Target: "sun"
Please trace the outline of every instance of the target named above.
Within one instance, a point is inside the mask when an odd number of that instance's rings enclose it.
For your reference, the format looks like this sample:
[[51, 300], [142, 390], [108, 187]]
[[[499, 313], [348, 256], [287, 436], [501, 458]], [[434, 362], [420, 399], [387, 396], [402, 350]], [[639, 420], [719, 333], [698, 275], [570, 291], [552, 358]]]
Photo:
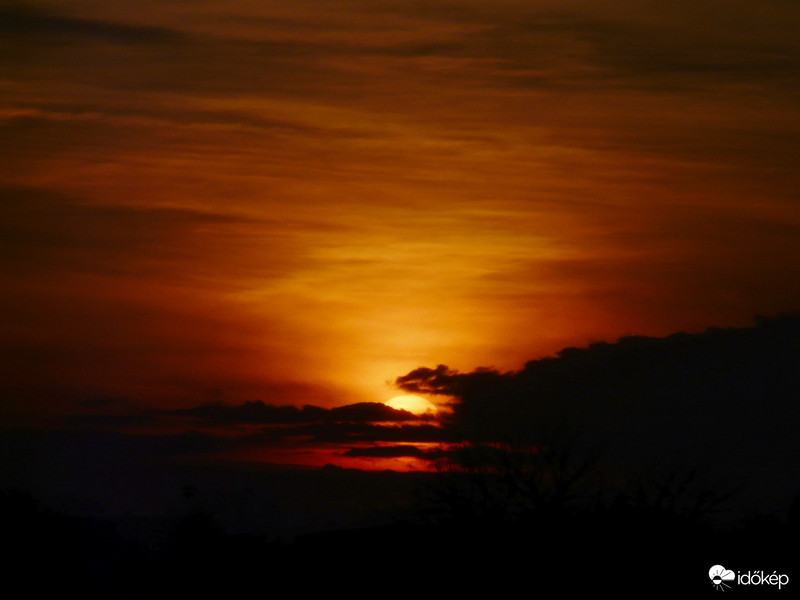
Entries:
[[384, 404], [394, 409], [405, 410], [416, 415], [431, 414], [438, 414], [438, 407], [433, 403], [426, 399], [415, 395], [399, 395], [388, 400]]

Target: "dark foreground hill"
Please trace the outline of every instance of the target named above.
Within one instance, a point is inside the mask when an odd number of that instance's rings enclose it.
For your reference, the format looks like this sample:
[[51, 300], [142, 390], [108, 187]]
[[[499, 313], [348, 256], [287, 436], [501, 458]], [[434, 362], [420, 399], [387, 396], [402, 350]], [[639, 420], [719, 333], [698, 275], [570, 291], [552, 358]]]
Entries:
[[209, 512], [188, 512], [163, 522], [159, 538], [138, 538], [110, 518], [69, 516], [39, 509], [29, 496], [8, 492], [1, 495], [5, 548], [4, 579], [8, 585], [17, 584], [35, 598], [59, 594], [80, 589], [82, 598], [131, 599], [146, 597], [217, 598], [286, 593], [364, 598], [378, 595], [423, 594], [427, 597], [460, 595], [497, 596], [522, 593], [541, 597], [606, 592], [653, 596], [701, 597], [716, 593], [707, 575], [710, 567], [719, 563], [738, 571], [757, 570], [787, 574], [794, 587], [798, 568], [789, 549], [800, 532], [797, 521], [764, 520], [728, 530], [664, 512], [617, 507], [535, 515], [516, 521], [452, 518], [436, 522], [402, 521], [388, 524], [315, 533], [282, 542], [264, 534], [226, 532]]

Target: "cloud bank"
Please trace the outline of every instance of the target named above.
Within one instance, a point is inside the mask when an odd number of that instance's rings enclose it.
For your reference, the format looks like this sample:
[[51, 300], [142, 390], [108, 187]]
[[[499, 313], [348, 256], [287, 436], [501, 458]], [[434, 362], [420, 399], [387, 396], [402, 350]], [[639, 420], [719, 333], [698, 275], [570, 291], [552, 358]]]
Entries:
[[785, 501], [800, 491], [793, 473], [800, 449], [797, 433], [800, 421], [800, 315], [789, 315], [760, 320], [753, 328], [711, 328], [699, 334], [678, 333], [663, 338], [629, 336], [612, 343], [596, 343], [583, 348], [566, 348], [553, 357], [530, 361], [520, 371], [502, 373], [488, 368], [463, 374], [443, 366], [416, 369], [396, 380], [399, 387], [407, 391], [454, 396], [453, 414], [448, 426], [464, 439], [479, 442], [502, 442], [525, 446], [554, 444], [579, 452], [595, 453], [621, 474], [627, 471], [654, 474], [665, 471], [690, 468], [748, 493]]

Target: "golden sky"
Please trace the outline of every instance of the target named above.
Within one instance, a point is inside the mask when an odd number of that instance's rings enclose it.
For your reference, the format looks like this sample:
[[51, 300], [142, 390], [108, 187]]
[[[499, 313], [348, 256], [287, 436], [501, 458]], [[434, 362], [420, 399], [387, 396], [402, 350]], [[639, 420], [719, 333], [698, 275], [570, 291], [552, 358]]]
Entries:
[[446, 364], [465, 371], [484, 365], [509, 370], [565, 347], [632, 334], [655, 335], [748, 324], [755, 315], [795, 311], [800, 305], [800, 6], [786, 0], [681, 2], [651, 1], [334, 1], [43, 0], [4, 3], [0, 11], [0, 258], [4, 411], [11, 414], [68, 410], [80, 403], [114, 399], [175, 408], [210, 401], [334, 406], [357, 401], [384, 401], [400, 393], [385, 383], [421, 365]]

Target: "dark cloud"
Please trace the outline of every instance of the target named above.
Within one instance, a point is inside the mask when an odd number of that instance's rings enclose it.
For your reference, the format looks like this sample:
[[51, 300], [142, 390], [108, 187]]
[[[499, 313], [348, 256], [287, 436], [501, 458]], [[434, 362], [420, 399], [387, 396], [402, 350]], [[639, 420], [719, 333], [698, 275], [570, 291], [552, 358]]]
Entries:
[[800, 423], [800, 314], [760, 320], [754, 328], [713, 328], [699, 334], [679, 333], [662, 338], [635, 336], [621, 338], [615, 343], [595, 343], [583, 348], [566, 348], [553, 357], [528, 362], [522, 370], [506, 374], [487, 369], [461, 374], [442, 365], [434, 369], [421, 368], [397, 379], [398, 386], [408, 391], [456, 396], [451, 426], [467, 440], [521, 444], [565, 444], [577, 451], [595, 452], [621, 471], [691, 468], [727, 479], [730, 485], [760, 490], [765, 499], [784, 501], [800, 491], [791, 474], [800, 452], [797, 432]]
[[401, 457], [426, 458], [430, 458], [425, 451], [415, 446], [409, 445], [396, 445], [392, 446], [378, 446], [362, 448], [353, 448], [344, 453], [345, 456], [371, 458], [396, 458]]
[[260, 424], [291, 423], [302, 423], [324, 419], [329, 412], [325, 409], [308, 405], [302, 407], [269, 405], [259, 401], [251, 401], [239, 406], [232, 406], [219, 403], [211, 403], [189, 408], [170, 411], [166, 411], [162, 414], [180, 417], [190, 417], [211, 425], [222, 425], [248, 423]]
[[357, 442], [417, 442], [434, 443], [455, 441], [450, 431], [441, 427], [432, 415], [419, 416], [378, 403], [359, 403], [331, 408], [315, 406], [273, 405], [258, 401], [249, 401], [239, 405], [231, 405], [215, 402], [174, 410], [155, 410], [126, 403], [81, 403], [82, 409], [89, 409], [67, 417], [65, 423], [73, 427], [100, 430], [114, 430], [120, 432], [149, 432], [155, 436], [171, 435], [163, 432], [202, 429], [204, 435], [216, 440], [222, 428], [230, 444], [235, 438], [239, 446], [264, 447], [300, 440], [305, 444], [345, 444]]
[[347, 421], [356, 422], [371, 421], [375, 422], [384, 421], [400, 421], [419, 420], [424, 419], [405, 410], [393, 408], [381, 403], [364, 402], [355, 404], [332, 408], [330, 411], [331, 418], [336, 421]]
[[20, 5], [14, 8], [0, 9], [0, 31], [6, 36], [18, 36], [28, 39], [33, 35], [39, 44], [43, 38], [67, 41], [71, 39], [91, 39], [100, 41], [124, 44], [139, 43], [158, 43], [173, 40], [181, 36], [178, 32], [166, 28], [149, 26], [135, 26], [130, 24], [88, 19], [52, 14]]
[[[635, 6], [619, 3], [605, 3], [600, 7], [549, 4], [521, 5], [503, 2], [490, 15], [480, 6], [463, 3], [459, 6], [415, 7], [413, 13], [421, 23], [458, 25], [460, 35], [443, 36], [435, 41], [386, 47], [384, 52], [409, 57], [432, 56], [457, 60], [456, 64], [485, 83], [546, 89], [598, 89], [608, 85], [615, 88], [664, 89], [711, 88], [713, 84], [747, 81], [796, 86], [797, 46], [792, 30], [798, 14], [779, 3], [768, 3], [770, 8], [753, 7], [741, 2], [720, 4], [710, 2], [704, 9], [687, 11], [684, 7], [639, 1]], [[741, 28], [741, 19], [747, 19], [754, 27]]]
[[437, 425], [425, 424], [384, 425], [372, 423], [361, 423], [328, 421], [275, 429], [265, 430], [262, 434], [264, 440], [272, 441], [281, 439], [300, 438], [326, 443], [345, 444], [356, 442], [410, 442], [427, 443], [450, 442], [456, 440], [450, 431]]
[[[791, 34], [797, 15], [772, 3], [772, 10], [755, 10], [744, 3], [727, 4], [718, 11], [733, 13], [723, 18], [712, 9], [696, 11], [644, 2], [631, 11], [611, 3], [604, 12], [590, 7], [524, 6], [502, 2], [490, 13], [470, 3], [449, 7], [398, 6], [391, 3], [354, 3], [347, 8], [361, 19], [342, 19], [335, 9], [306, 14], [279, 15], [270, 9], [228, 15], [225, 24], [214, 32], [181, 30], [182, 24], [147, 26], [24, 8], [7, 9], [0, 14], [0, 29], [10, 36], [6, 43], [28, 59], [25, 68], [37, 72], [47, 64], [61, 64], [73, 79], [113, 88], [148, 90], [213, 91], [227, 95], [239, 92], [315, 92], [340, 99], [356, 90], [381, 94], [386, 77], [405, 75], [410, 67], [423, 74], [436, 62], [430, 74], [461, 86], [558, 89], [604, 86], [657, 89], [712, 88], [714, 84], [747, 81], [793, 85], [797, 62], [797, 43]], [[102, 44], [108, 56], [89, 62], [85, 51]], [[125, 51], [131, 44], [154, 59], [140, 62]], [[63, 58], [37, 50], [61, 45]], [[754, 27], [741, 28], [740, 20], [748, 18]], [[114, 63], [130, 68], [112, 69]]]
[[395, 383], [399, 388], [412, 393], [439, 394], [454, 396], [460, 396], [463, 385], [470, 386], [480, 379], [484, 379], [492, 384], [496, 382], [497, 377], [502, 377], [499, 373], [491, 369], [482, 368], [468, 374], [461, 374], [445, 365], [440, 364], [435, 368], [420, 367], [396, 379]]
[[398, 377], [395, 382], [401, 389], [413, 393], [418, 393], [422, 392], [435, 394], [440, 393], [454, 394], [456, 387], [455, 382], [458, 376], [457, 371], [451, 370], [445, 365], [440, 364], [435, 368], [420, 367], [403, 376]]
[[[216, 27], [211, 31], [192, 31], [183, 21], [166, 25], [137, 25], [105, 18], [86, 18], [73, 16], [65, 10], [46, 10], [19, 5], [17, 9], [8, 9], [0, 13], [0, 30], [6, 35], [3, 46], [20, 58], [12, 64], [0, 66], [0, 73], [13, 80], [25, 77], [54, 83], [63, 80], [110, 90], [194, 92], [212, 92], [225, 95], [247, 92], [309, 91], [332, 85], [331, 92], [340, 85], [359, 81], [348, 69], [334, 66], [330, 58], [359, 52], [361, 46], [356, 39], [335, 41], [319, 39], [302, 24], [293, 20], [261, 18], [262, 29], [252, 36], [252, 22], [245, 23], [251, 32]], [[295, 35], [285, 36], [286, 31], [294, 31]]]
[[[732, 22], [707, 14], [688, 15], [682, 10], [660, 8], [652, 12], [646, 9], [611, 19], [588, 15], [563, 15], [536, 23], [524, 22], [518, 26], [519, 35], [533, 35], [550, 32], [572, 42], [570, 47], [583, 50], [584, 66], [593, 68], [576, 72], [568, 79], [574, 84], [593, 84], [612, 83], [616, 86], [667, 89], [708, 88], [713, 83], [732, 83], [743, 79], [763, 83], [778, 79], [790, 84], [790, 74], [797, 69], [796, 43], [783, 27], [779, 26], [775, 36], [768, 37], [755, 30], [749, 31]], [[758, 20], [764, 23], [772, 19], [762, 14]], [[751, 13], [746, 7], [738, 5], [742, 14]]]
[[364, 402], [329, 408], [307, 405], [300, 407], [291, 405], [277, 406], [258, 401], [248, 401], [242, 405], [234, 406], [221, 403], [211, 403], [189, 408], [161, 412], [162, 415], [194, 418], [211, 426], [235, 424], [288, 424], [326, 422], [349, 423], [421, 421], [430, 420], [430, 416], [419, 416], [405, 410], [393, 408], [381, 403]]

